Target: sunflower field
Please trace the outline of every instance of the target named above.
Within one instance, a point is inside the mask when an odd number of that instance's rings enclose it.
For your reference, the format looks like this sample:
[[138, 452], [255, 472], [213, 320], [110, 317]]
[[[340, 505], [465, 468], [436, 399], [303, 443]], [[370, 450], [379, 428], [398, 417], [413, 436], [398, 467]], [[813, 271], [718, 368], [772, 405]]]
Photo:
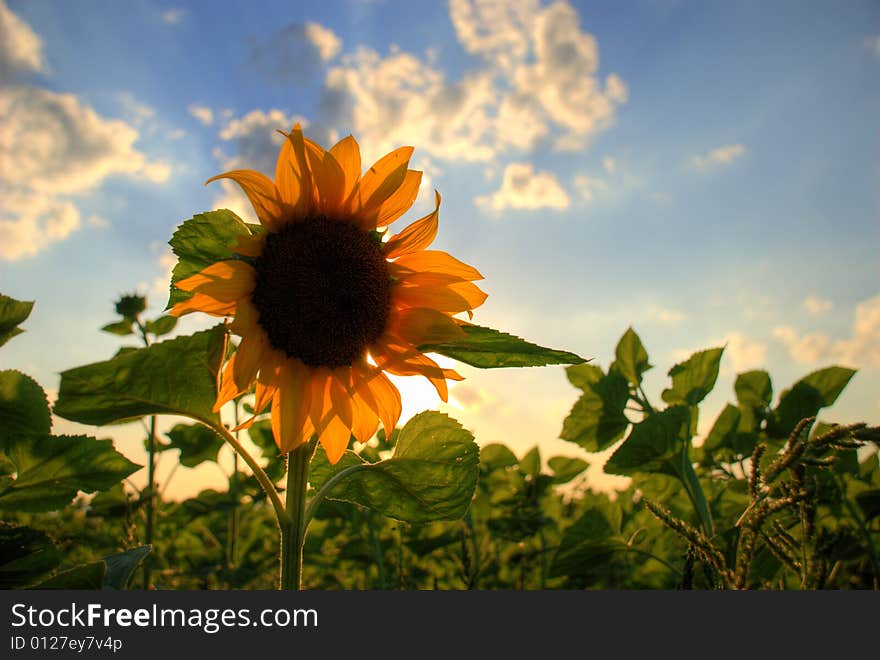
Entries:
[[[701, 404], [716, 384], [723, 348], [707, 348], [671, 366], [660, 398], [647, 395], [642, 377], [651, 366], [647, 350], [632, 327], [623, 334], [608, 368], [568, 351], [543, 347], [472, 321], [486, 294], [475, 284], [483, 275], [474, 267], [430, 246], [440, 229], [440, 193], [433, 211], [402, 229], [389, 229], [414, 203], [423, 174], [408, 167], [413, 149], [400, 147], [364, 170], [357, 141], [349, 135], [327, 150], [307, 138], [296, 124], [280, 148], [274, 179], [247, 169], [218, 175], [240, 185], [261, 223], [249, 224], [227, 209], [201, 213], [182, 223], [169, 240], [176, 258], [166, 315], [146, 320], [143, 296], [122, 296], [115, 305], [119, 317], [102, 330], [137, 341], [106, 360], [63, 371], [53, 406], [39, 383], [21, 371], [0, 370], [0, 583], [4, 588], [109, 589], [878, 589], [880, 578], [880, 427], [817, 419], [842, 394], [855, 371], [836, 365], [814, 371], [777, 393], [768, 372], [753, 369], [735, 376], [735, 400], [725, 406], [706, 435], [697, 433]], [[597, 490], [586, 476], [589, 460], [569, 455], [544, 456], [539, 445], [519, 456], [504, 444], [486, 444], [444, 412], [424, 411], [401, 423], [402, 395], [388, 375], [427, 378], [445, 402], [450, 382], [463, 377], [435, 360], [437, 355], [481, 369], [541, 367], [556, 368], [571, 384], [571, 412], [559, 422], [559, 437], [572, 443], [573, 454], [611, 452], [603, 472], [630, 478], [622, 491]], [[186, 468], [219, 461], [229, 451], [234, 465], [225, 490], [209, 489], [181, 502], [168, 497], [156, 476], [156, 460], [165, 455]], [[148, 464], [137, 465], [117, 451], [109, 438], [53, 434], [53, 416], [97, 428], [133, 422], [142, 426]], [[35, 303], [1, 296], [0, 347], [24, 330]], [[216, 317], [212, 328], [172, 338], [178, 317], [192, 313]], [[135, 489], [128, 478], [145, 469], [147, 486]], [[174, 417], [174, 427], [159, 433], [161, 416]]]

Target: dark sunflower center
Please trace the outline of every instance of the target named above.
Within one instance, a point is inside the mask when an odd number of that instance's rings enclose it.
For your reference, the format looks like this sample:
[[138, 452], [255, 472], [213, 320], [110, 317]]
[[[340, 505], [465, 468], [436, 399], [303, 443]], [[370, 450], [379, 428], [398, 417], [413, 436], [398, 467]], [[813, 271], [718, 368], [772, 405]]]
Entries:
[[319, 217], [287, 225], [278, 232], [269, 234], [262, 254], [256, 261], [257, 281], [251, 298], [259, 313], [259, 322], [274, 347], [302, 360], [306, 365], [334, 367], [352, 364], [385, 329], [390, 307], [390, 279], [387, 265], [378, 240], [349, 223]]

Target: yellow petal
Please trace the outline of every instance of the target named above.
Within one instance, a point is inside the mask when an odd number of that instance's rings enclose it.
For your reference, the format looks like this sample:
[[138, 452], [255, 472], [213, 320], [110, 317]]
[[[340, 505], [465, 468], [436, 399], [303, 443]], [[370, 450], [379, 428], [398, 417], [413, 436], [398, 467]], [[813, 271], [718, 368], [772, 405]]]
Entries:
[[231, 179], [237, 183], [245, 193], [262, 225], [271, 231], [276, 231], [290, 215], [291, 207], [281, 199], [274, 183], [262, 173], [251, 170], [234, 170], [210, 178], [205, 184], [224, 178]]
[[401, 147], [383, 157], [366, 172], [361, 179], [354, 199], [355, 207], [350, 209], [353, 215], [359, 216], [362, 210], [377, 208], [395, 192], [403, 183], [407, 173], [409, 160], [414, 150], [412, 147]]
[[425, 307], [453, 314], [474, 309], [485, 301], [487, 295], [470, 282], [461, 282], [450, 285], [434, 287], [426, 286], [398, 286], [393, 289], [393, 299], [395, 303], [412, 307]]
[[287, 138], [292, 152], [289, 159], [295, 175], [299, 177], [300, 193], [299, 197], [294, 207], [294, 214], [296, 218], [305, 218], [313, 212], [315, 205], [313, 182], [306, 151], [305, 144], [300, 125], [296, 124]]
[[402, 409], [400, 394], [395, 386], [386, 375], [379, 370], [371, 367], [364, 366], [359, 369], [353, 369], [353, 374], [355, 378], [357, 393], [366, 404], [381, 420], [387, 434], [392, 433], [399, 419]]
[[345, 452], [348, 446], [351, 436], [350, 428], [337, 416], [333, 415], [330, 419], [321, 433], [319, 439], [326, 453], [328, 460], [331, 464], [336, 464]]
[[356, 392], [352, 398], [353, 420], [351, 432], [359, 442], [366, 443], [376, 432], [379, 421], [377, 415]]
[[410, 208], [417, 198], [422, 177], [422, 172], [412, 170], [408, 170], [401, 185], [375, 210], [365, 210], [362, 215], [361, 226], [367, 229], [389, 225], [402, 215]]
[[464, 332], [458, 324], [446, 314], [431, 308], [407, 308], [396, 312], [390, 322], [394, 334], [405, 342], [417, 346], [422, 344], [447, 342], [463, 336]]
[[309, 415], [309, 419], [317, 434], [321, 434], [328, 423], [329, 423], [332, 411], [332, 403], [329, 392], [330, 382], [332, 377], [329, 369], [321, 367], [311, 369], [311, 402]]
[[323, 150], [320, 146], [305, 138], [304, 143], [306, 156], [311, 171], [314, 188], [314, 198], [317, 202], [315, 211], [333, 217], [338, 215], [343, 199], [344, 188], [346, 184], [345, 173], [340, 165], [332, 154]]
[[256, 274], [253, 268], [242, 260], [229, 260], [214, 263], [192, 276], [176, 282], [174, 286], [183, 291], [200, 293], [222, 302], [234, 301], [250, 294], [254, 287]]
[[309, 440], [304, 428], [310, 406], [309, 369], [298, 360], [290, 359], [281, 369], [279, 376], [279, 384], [272, 401], [272, 428], [276, 443], [282, 453], [287, 453]]
[[441, 273], [458, 276], [465, 280], [478, 280], [484, 277], [474, 268], [462, 262], [443, 251], [431, 250], [423, 250], [413, 253], [403, 255], [393, 262], [397, 269], [404, 269], [412, 271]]
[[197, 293], [188, 299], [177, 303], [168, 311], [169, 315], [179, 317], [185, 314], [196, 311], [202, 312], [216, 317], [232, 316], [236, 311], [236, 301], [218, 301], [211, 297], [201, 293]]
[[335, 145], [331, 147], [330, 152], [339, 164], [344, 173], [344, 186], [342, 200], [349, 200], [360, 178], [361, 170], [361, 159], [358, 142], [350, 135], [341, 140]]
[[408, 253], [426, 249], [433, 241], [438, 231], [438, 212], [441, 199], [439, 193], [435, 192], [436, 205], [434, 211], [411, 224], [398, 234], [392, 237], [385, 245], [385, 254], [387, 259], [394, 259]]

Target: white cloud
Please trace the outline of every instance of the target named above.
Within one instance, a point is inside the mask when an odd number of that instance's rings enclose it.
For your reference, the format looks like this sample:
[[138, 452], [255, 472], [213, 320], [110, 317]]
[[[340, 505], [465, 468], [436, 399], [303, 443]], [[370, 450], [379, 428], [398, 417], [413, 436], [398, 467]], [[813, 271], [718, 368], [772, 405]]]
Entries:
[[29, 25], [9, 9], [4, 0], [0, 0], [0, 76], [5, 76], [17, 73], [36, 73], [45, 72], [47, 68], [42, 48], [42, 41]]
[[86, 220], [87, 224], [98, 229], [105, 229], [110, 227], [111, 225], [110, 221], [103, 217], [95, 214], [89, 216]]
[[137, 129], [120, 120], [109, 120], [102, 117], [72, 94], [62, 94], [35, 87], [14, 87], [0, 90], [0, 114], [5, 118], [0, 131], [0, 180], [6, 186], [19, 186], [52, 194], [85, 192], [97, 186], [109, 176], [120, 174], [145, 177], [154, 181], [162, 181], [160, 170], [168, 167], [159, 163], [152, 163], [133, 146], [139, 136]]
[[332, 30], [314, 22], [307, 22], [305, 25], [305, 36], [308, 40], [317, 50], [320, 57], [323, 61], [328, 61], [337, 56], [341, 49], [342, 45], [342, 40]]
[[880, 295], [860, 303], [856, 306], [850, 337], [833, 341], [828, 335], [818, 332], [801, 334], [789, 326], [777, 327], [773, 333], [787, 348], [792, 358], [798, 363], [812, 363], [820, 361], [828, 361], [856, 367], [880, 367]]
[[153, 108], [138, 101], [134, 95], [130, 92], [122, 92], [117, 95], [117, 98], [123, 111], [132, 122], [139, 126], [145, 122], [155, 117], [155, 112]]
[[703, 155], [692, 156], [691, 163], [697, 169], [706, 169], [717, 166], [729, 164], [744, 155], [746, 151], [744, 145], [737, 143], [722, 146], [714, 149]]
[[447, 82], [443, 71], [408, 53], [402, 52], [391, 53], [383, 58], [375, 50], [360, 48], [353, 54], [344, 56], [341, 63], [328, 71], [324, 86], [322, 104], [328, 123], [349, 127], [356, 136], [365, 155], [365, 165], [401, 145], [413, 145], [438, 158], [471, 161], [488, 161], [495, 155], [491, 133], [493, 126], [490, 111], [498, 100], [489, 75], [482, 73], [471, 74], [454, 83]]
[[734, 331], [727, 334], [724, 339], [726, 346], [724, 353], [736, 374], [741, 372], [766, 366], [766, 356], [768, 347], [766, 343], [750, 339], [739, 332]]
[[336, 57], [342, 46], [342, 40], [330, 29], [314, 22], [288, 24], [270, 35], [263, 41], [252, 39], [249, 63], [272, 83], [299, 83], [306, 82], [321, 71], [326, 63]]
[[3, 193], [3, 210], [0, 216], [0, 259], [12, 261], [33, 256], [47, 247], [49, 243], [63, 240], [80, 227], [80, 215], [76, 207], [70, 202], [58, 200], [46, 195], [20, 191], [10, 192]]
[[450, 17], [460, 42], [469, 53], [480, 55], [493, 64], [504, 69], [511, 69], [529, 54], [529, 27], [539, 12], [540, 6], [538, 0], [450, 0]]
[[135, 128], [123, 121], [105, 119], [73, 95], [59, 93], [35, 87], [19, 86], [0, 90], [0, 113], [4, 118], [0, 131], [0, 194], [4, 201], [0, 217], [0, 233], [3, 237], [0, 258], [12, 260], [34, 255], [50, 243], [64, 239], [81, 225], [79, 212], [70, 200], [61, 198], [65, 195], [79, 195], [89, 192], [113, 175], [127, 175], [158, 183], [166, 181], [171, 171], [167, 163], [151, 161], [133, 146], [140, 135]]
[[608, 185], [605, 180], [583, 174], [579, 174], [574, 177], [573, 182], [574, 189], [578, 194], [580, 202], [585, 205], [594, 201], [597, 195], [608, 191]]
[[196, 104], [192, 104], [187, 108], [190, 115], [196, 119], [202, 124], [207, 126], [212, 124], [214, 120], [214, 115], [213, 110], [209, 107]]
[[561, 149], [581, 149], [590, 137], [612, 125], [616, 108], [627, 99], [626, 84], [614, 74], [598, 78], [598, 46], [594, 37], [580, 29], [577, 11], [561, 1], [543, 8], [535, 1], [503, 2], [487, 0], [456, 0], [450, 3], [450, 16], [462, 47], [483, 60], [456, 80], [450, 80], [428, 52], [424, 57], [393, 48], [384, 56], [366, 47], [344, 56], [325, 78], [320, 112], [323, 122], [352, 130], [372, 158], [402, 144], [413, 144], [435, 157], [448, 160], [488, 162], [507, 150], [530, 150], [543, 143]]
[[616, 170], [617, 164], [615, 159], [611, 157], [604, 157], [602, 163], [603, 167], [608, 174], [614, 174]]
[[182, 22], [182, 21], [185, 16], [185, 10], [181, 8], [168, 9], [162, 13], [162, 20], [167, 24], [172, 25], [176, 25]]
[[500, 189], [488, 196], [478, 197], [474, 200], [478, 205], [491, 211], [498, 212], [507, 209], [526, 209], [531, 210], [543, 208], [564, 209], [569, 206], [569, 198], [552, 173], [545, 171], [536, 172], [530, 163], [509, 163], [505, 169]]
[[279, 149], [285, 138], [278, 131], [290, 131], [295, 124], [300, 123], [305, 129], [309, 125], [308, 121], [298, 115], [289, 115], [277, 108], [268, 111], [254, 110], [241, 117], [229, 119], [220, 132], [220, 139], [230, 143], [234, 150], [234, 156], [226, 156], [218, 152], [217, 155], [224, 169], [248, 168], [258, 170], [274, 178], [274, 171]]
[[804, 308], [811, 314], [817, 315], [825, 313], [829, 311], [833, 308], [833, 301], [811, 295], [806, 297], [803, 303]]

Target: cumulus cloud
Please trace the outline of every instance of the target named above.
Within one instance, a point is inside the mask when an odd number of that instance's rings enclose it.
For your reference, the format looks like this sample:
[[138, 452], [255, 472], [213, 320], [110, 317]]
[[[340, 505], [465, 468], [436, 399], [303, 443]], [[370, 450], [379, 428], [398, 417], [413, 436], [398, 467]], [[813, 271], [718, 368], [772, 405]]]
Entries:
[[792, 358], [797, 362], [807, 364], [823, 361], [836, 362], [853, 367], [880, 367], [880, 294], [856, 305], [850, 337], [835, 340], [821, 332], [806, 333], [802, 334], [790, 326], [777, 327], [774, 331], [774, 336], [786, 346]]
[[759, 368], [766, 366], [767, 344], [759, 341], [750, 339], [742, 334], [734, 331], [727, 334], [724, 339], [726, 346], [724, 353], [736, 373]]
[[207, 126], [212, 124], [214, 120], [214, 115], [213, 110], [209, 107], [196, 104], [190, 104], [187, 109], [190, 115], [196, 119], [202, 124]]
[[171, 169], [167, 163], [151, 161], [134, 146], [139, 136], [136, 128], [123, 121], [103, 118], [75, 96], [29, 86], [0, 89], [0, 113], [4, 118], [0, 131], [0, 195], [5, 200], [0, 216], [1, 258], [11, 260], [32, 256], [49, 243], [64, 239], [82, 225], [79, 212], [66, 195], [80, 195], [91, 191], [112, 175], [126, 175], [157, 183], [167, 180]]
[[817, 315], [826, 313], [833, 308], [833, 301], [816, 296], [811, 295], [806, 297], [803, 303], [804, 308], [811, 314]]
[[693, 156], [690, 163], [697, 169], [703, 170], [718, 166], [727, 165], [739, 158], [746, 153], [746, 149], [744, 145], [737, 143], [722, 146], [714, 149], [702, 155]]
[[47, 67], [43, 52], [42, 41], [29, 25], [9, 9], [4, 0], [0, 0], [0, 76], [6, 77], [15, 74], [23, 74], [45, 72]]
[[659, 307], [651, 310], [649, 317], [652, 320], [664, 324], [675, 325], [685, 320], [686, 316], [684, 313], [678, 310]]
[[459, 40], [466, 51], [479, 57], [479, 63], [455, 80], [450, 80], [428, 53], [423, 57], [392, 47], [386, 55], [365, 47], [346, 55], [326, 75], [320, 112], [327, 122], [352, 128], [372, 157], [401, 144], [413, 144], [440, 159], [487, 162], [510, 150], [526, 151], [544, 144], [560, 149], [581, 149], [592, 135], [612, 125], [616, 108], [627, 100], [627, 85], [615, 74], [599, 77], [598, 44], [593, 36], [581, 30], [576, 10], [562, 1], [543, 8], [535, 1], [501, 2], [486, 0], [455, 0], [450, 3], [450, 16]]
[[508, 209], [523, 209], [532, 210], [544, 208], [563, 209], [569, 207], [569, 197], [552, 173], [545, 171], [536, 172], [530, 163], [515, 162], [507, 165], [503, 174], [501, 188], [490, 195], [476, 198], [475, 202], [480, 206], [494, 212], [498, 212]]
[[254, 110], [240, 117], [231, 117], [220, 131], [220, 138], [231, 145], [234, 155], [228, 157], [221, 153], [217, 154], [223, 167], [229, 169], [244, 168], [257, 170], [274, 176], [274, 169], [279, 149], [285, 138], [278, 130], [289, 131], [295, 123], [300, 123], [304, 128], [308, 127], [308, 121], [297, 115], [290, 115], [279, 109], [272, 109], [268, 111]]
[[50, 243], [65, 239], [81, 225], [80, 213], [72, 203], [55, 199], [45, 195], [22, 191], [4, 191], [3, 211], [0, 215], [0, 259], [12, 261], [35, 255]]
[[321, 71], [325, 63], [336, 57], [341, 49], [342, 41], [332, 30], [314, 22], [290, 24], [273, 33], [264, 41], [252, 39], [249, 63], [271, 82], [281, 84], [293, 82], [306, 82]]
[[72, 94], [62, 94], [36, 87], [14, 87], [0, 90], [0, 114], [5, 118], [0, 131], [0, 181], [9, 186], [19, 186], [53, 194], [87, 192], [112, 175], [121, 174], [141, 176], [155, 182], [161, 182], [167, 178], [167, 165], [152, 163], [133, 146], [139, 136], [137, 129], [120, 120], [109, 120], [102, 117]]

